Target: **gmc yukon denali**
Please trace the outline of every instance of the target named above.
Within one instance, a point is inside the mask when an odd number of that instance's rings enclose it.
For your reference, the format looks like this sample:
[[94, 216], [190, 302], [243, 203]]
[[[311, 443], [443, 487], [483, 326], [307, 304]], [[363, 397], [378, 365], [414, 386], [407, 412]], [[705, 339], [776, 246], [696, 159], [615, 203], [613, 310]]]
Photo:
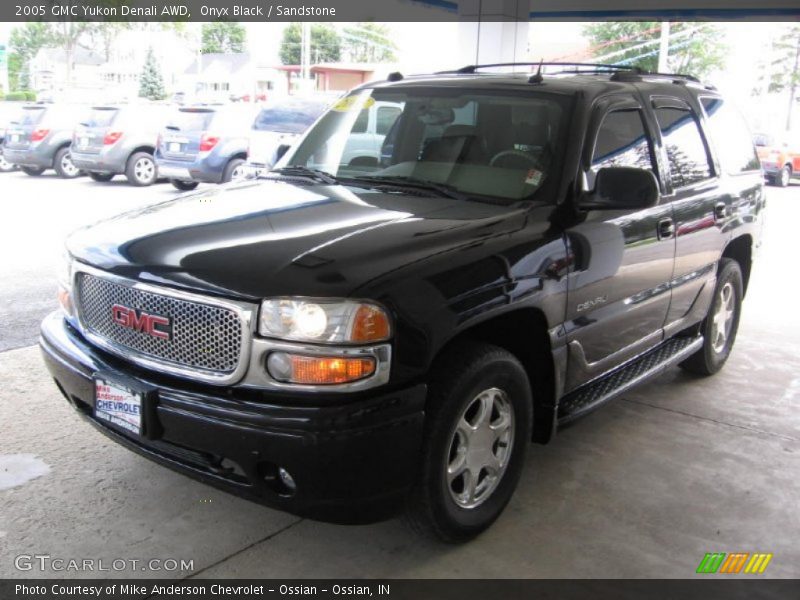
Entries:
[[[515, 74], [494, 64], [370, 83], [339, 99], [264, 177], [170, 199], [79, 230], [69, 238], [59, 293], [60, 310], [43, 321], [41, 343], [48, 369], [66, 399], [105, 435], [152, 460], [218, 487], [287, 511], [338, 522], [377, 520], [404, 508], [413, 527], [451, 542], [470, 540], [500, 515], [518, 483], [529, 442], [547, 443], [561, 427], [674, 364], [700, 376], [719, 372], [732, 351], [765, 208], [762, 173], [749, 132], [728, 100], [690, 76], [654, 74], [612, 65], [550, 65]], [[364, 113], [377, 103], [395, 108], [384, 134], [364, 156], [341, 158]]]

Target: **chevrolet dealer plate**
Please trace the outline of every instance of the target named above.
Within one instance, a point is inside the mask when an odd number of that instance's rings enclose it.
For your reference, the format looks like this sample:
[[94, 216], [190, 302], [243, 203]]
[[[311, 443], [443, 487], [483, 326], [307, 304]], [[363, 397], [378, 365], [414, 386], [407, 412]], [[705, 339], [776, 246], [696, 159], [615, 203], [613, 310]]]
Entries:
[[96, 377], [95, 382], [95, 418], [137, 435], [141, 434], [142, 394], [134, 392], [118, 384]]

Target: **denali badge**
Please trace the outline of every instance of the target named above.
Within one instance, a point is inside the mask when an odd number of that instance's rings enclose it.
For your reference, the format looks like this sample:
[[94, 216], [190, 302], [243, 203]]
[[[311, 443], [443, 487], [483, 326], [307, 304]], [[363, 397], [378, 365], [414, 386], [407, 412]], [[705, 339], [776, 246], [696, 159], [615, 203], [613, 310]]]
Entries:
[[607, 300], [607, 295], [604, 295], [591, 300], [581, 303], [577, 305], [577, 312], [581, 312], [599, 305], [604, 304]]
[[112, 321], [120, 326], [142, 332], [155, 337], [170, 340], [172, 337], [172, 319], [168, 317], [148, 314], [140, 310], [120, 305], [114, 305], [112, 308]]

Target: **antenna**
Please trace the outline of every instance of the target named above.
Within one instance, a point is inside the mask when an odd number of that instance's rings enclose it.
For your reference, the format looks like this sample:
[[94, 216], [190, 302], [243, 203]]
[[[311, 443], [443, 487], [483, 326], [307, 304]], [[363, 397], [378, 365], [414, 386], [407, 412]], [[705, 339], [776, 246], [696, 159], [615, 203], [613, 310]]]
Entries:
[[543, 68], [543, 58], [539, 62], [537, 73], [530, 77], [528, 82], [534, 84], [539, 84], [543, 83], [542, 66]]

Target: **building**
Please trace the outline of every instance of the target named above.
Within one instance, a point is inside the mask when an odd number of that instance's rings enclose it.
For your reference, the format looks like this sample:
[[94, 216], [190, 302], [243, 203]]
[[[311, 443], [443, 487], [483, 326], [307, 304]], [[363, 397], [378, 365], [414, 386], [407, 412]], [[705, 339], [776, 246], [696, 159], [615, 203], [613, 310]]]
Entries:
[[66, 53], [63, 48], [41, 48], [29, 64], [31, 88], [38, 93], [40, 97], [62, 93], [67, 89], [80, 96], [81, 92], [94, 91], [102, 87], [99, 68], [105, 61], [102, 56], [79, 45], [74, 51], [71, 62], [71, 69], [69, 68]]
[[197, 56], [185, 70], [178, 86], [185, 95], [199, 101], [255, 100], [262, 101], [286, 95], [289, 91], [288, 83], [280, 71], [260, 61], [249, 53], [211, 53]]
[[[313, 82], [312, 88], [316, 91], [337, 92], [344, 92], [376, 78], [383, 77], [392, 70], [391, 66], [383, 64], [379, 65], [355, 63], [322, 63], [310, 66], [309, 73]], [[289, 90], [293, 92], [301, 90], [302, 85], [300, 77], [302, 68], [300, 65], [284, 65], [277, 68], [284, 72]]]

